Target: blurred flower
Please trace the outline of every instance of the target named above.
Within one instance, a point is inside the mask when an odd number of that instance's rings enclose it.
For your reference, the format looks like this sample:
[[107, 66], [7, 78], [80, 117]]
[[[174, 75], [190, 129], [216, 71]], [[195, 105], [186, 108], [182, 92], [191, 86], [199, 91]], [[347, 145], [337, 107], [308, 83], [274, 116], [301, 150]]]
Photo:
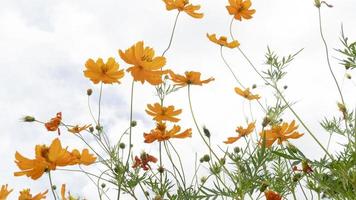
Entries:
[[229, 137], [226, 142], [225, 140], [224, 143], [229, 144], [231, 144], [235, 142], [242, 137], [244, 137], [251, 133], [252, 133], [255, 128], [255, 122], [251, 123], [249, 123], [247, 127], [247, 128], [244, 129], [242, 126], [237, 127], [236, 131], [238, 134], [238, 136], [236, 137]]
[[295, 139], [299, 138], [305, 134], [301, 134], [295, 130], [299, 127], [295, 125], [295, 121], [293, 120], [290, 124], [286, 123], [284, 123], [281, 125], [275, 125], [269, 130], [265, 130], [259, 133], [263, 141], [264, 136], [265, 137], [266, 143], [266, 147], [271, 147], [273, 143], [277, 140], [278, 144], [282, 144], [283, 141], [287, 141], [289, 139]]
[[89, 165], [94, 163], [96, 159], [97, 158], [92, 155], [94, 154], [90, 154], [88, 149], [83, 149], [81, 155], [80, 153], [77, 149], [73, 149], [75, 150], [72, 150], [71, 154], [74, 158], [72, 162], [70, 163], [71, 165], [78, 164]]
[[45, 126], [48, 131], [54, 131], [58, 130], [58, 134], [60, 135], [60, 131], [59, 128], [58, 128], [61, 122], [62, 118], [62, 114], [63, 113], [59, 112], [55, 115], [57, 116], [53, 118], [52, 117], [50, 121], [45, 123]]
[[148, 114], [154, 117], [153, 119], [157, 121], [157, 122], [162, 121], [166, 121], [177, 122], [181, 119], [179, 119], [174, 116], [181, 114], [182, 110], [183, 109], [174, 110], [175, 108], [174, 106], [170, 106], [166, 107], [162, 106], [158, 103], [153, 104], [155, 105], [148, 104], [147, 106], [148, 110], [145, 110], [147, 114]]
[[200, 9], [200, 5], [195, 5], [189, 4], [189, 0], [163, 0], [166, 5], [166, 8], [168, 11], [176, 9], [180, 11], [186, 12], [186, 13], [194, 18], [201, 18], [204, 16], [202, 15], [204, 14], [195, 12]]
[[73, 127], [68, 129], [69, 132], [73, 133], [77, 134], [75, 133], [79, 133], [84, 130], [85, 130], [90, 127], [91, 127], [91, 124], [89, 124], [87, 125], [81, 126], [81, 127], [78, 125], [77, 125]]
[[135, 161], [132, 167], [133, 168], [141, 167], [142, 169], [146, 171], [150, 169], [151, 168], [149, 164], [149, 162], [157, 163], [155, 162], [157, 162], [157, 158], [155, 158], [155, 157], [144, 152], [140, 155], [140, 159], [138, 156], [135, 156]]
[[86, 69], [84, 72], [85, 77], [89, 78], [94, 84], [99, 84], [97, 83], [101, 82], [105, 84], [120, 83], [119, 79], [123, 78], [124, 74], [124, 70], [119, 70], [119, 65], [115, 60], [113, 57], [109, 57], [106, 63], [104, 63], [102, 58], [98, 58], [96, 62], [92, 59], [88, 59], [85, 64]]
[[184, 131], [185, 132], [177, 133], [180, 131], [181, 127], [177, 125], [174, 125], [172, 129], [168, 130], [167, 129], [166, 124], [162, 122], [158, 122], [156, 128], [150, 131], [150, 133], [144, 133], [144, 138], [145, 138], [144, 142], [147, 143], [151, 143], [157, 140], [157, 141], [161, 141], [168, 140], [171, 138], [184, 138], [191, 137], [192, 131], [191, 133], [192, 129], [191, 128]]
[[221, 46], [224, 46], [230, 48], [235, 48], [239, 46], [240, 45], [238, 41], [236, 40], [231, 41], [233, 42], [227, 42], [227, 38], [225, 36], [221, 36], [218, 40], [216, 37], [216, 34], [212, 34], [212, 35], [207, 34], [207, 36], [210, 41], [215, 43]]
[[269, 190], [265, 192], [265, 194], [266, 200], [282, 200], [282, 197], [277, 193], [273, 191]]
[[1, 186], [0, 195], [0, 200], [6, 200], [8, 196], [13, 190], [14, 189], [8, 190], [8, 185], [6, 184], [7, 185], [3, 185]]
[[254, 9], [249, 9], [251, 6], [251, 1], [249, 0], [229, 0], [229, 4], [231, 5], [226, 6], [227, 9], [230, 15], [234, 15], [234, 18], [241, 21], [243, 19], [241, 18], [247, 19], [251, 19], [253, 14], [257, 11]]
[[71, 192], [68, 192], [68, 196], [66, 198], [65, 194], [66, 190], [66, 185], [64, 184], [62, 184], [61, 189], [61, 200], [78, 200], [78, 199], [73, 197], [70, 193]]
[[168, 72], [160, 69], [166, 64], [166, 59], [162, 56], [154, 57], [155, 53], [153, 49], [149, 47], [144, 47], [144, 41], [139, 41], [124, 52], [119, 49], [119, 54], [122, 59], [127, 63], [133, 65], [126, 70], [130, 72], [133, 77], [134, 81], [139, 81], [143, 84], [146, 81], [153, 85], [157, 85], [162, 83], [162, 74], [166, 74]]
[[183, 87], [189, 85], [200, 85], [208, 83], [211, 81], [215, 80], [215, 79], [211, 77], [211, 78], [204, 80], [200, 80], [201, 73], [199, 72], [189, 71], [185, 72], [185, 76], [183, 75], [176, 74], [172, 71], [169, 71], [170, 76], [172, 81], [175, 82], [175, 85], [181, 86]]
[[249, 100], [256, 100], [260, 99], [260, 96], [258, 95], [254, 95], [250, 92], [249, 88], [247, 88], [244, 90], [241, 89], [237, 87], [235, 87], [235, 92], [241, 96]]
[[33, 196], [32, 195], [30, 192], [30, 189], [25, 189], [21, 191], [20, 192], [20, 197], [19, 195], [18, 200], [37, 200], [46, 199], [46, 195], [48, 191], [47, 189], [46, 191], [42, 193], [38, 193], [37, 195]]

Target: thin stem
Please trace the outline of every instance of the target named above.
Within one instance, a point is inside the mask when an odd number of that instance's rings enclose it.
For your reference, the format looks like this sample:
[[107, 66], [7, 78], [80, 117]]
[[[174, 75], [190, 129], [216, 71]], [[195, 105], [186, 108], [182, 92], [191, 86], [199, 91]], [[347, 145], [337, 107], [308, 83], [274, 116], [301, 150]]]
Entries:
[[170, 49], [173, 39], [173, 38], [175, 31], [178, 19], [180, 12], [179, 10], [176, 16], [173, 28], [171, 34], [169, 43], [167, 47], [162, 54], [162, 56], [164, 56], [166, 52]]
[[243, 86], [243, 85], [239, 80], [233, 71], [230, 66], [227, 62], [223, 55], [223, 46], [221, 46], [220, 49], [220, 54], [222, 59], [224, 63], [231, 73], [238, 84], [244, 89], [246, 88]]
[[329, 56], [329, 53], [328, 46], [324, 37], [323, 30], [322, 31], [322, 26], [321, 15], [320, 8], [318, 8], [319, 24], [319, 29], [321, 37], [325, 47], [326, 58], [327, 60], [329, 70], [332, 76], [337, 87], [337, 89], [339, 93], [342, 103], [345, 105], [345, 103], [343, 95], [341, 91], [341, 89], [333, 71], [331, 67]]
[[90, 114], [92, 118], [96, 125], [98, 124], [93, 114], [90, 104], [90, 97], [88, 94], [88, 97], [87, 102]]
[[100, 129], [100, 124], [101, 110], [101, 106], [102, 92], [102, 88], [103, 84], [102, 82], [100, 86], [99, 101], [98, 116], [97, 125], [98, 123], [98, 125]]
[[54, 186], [52, 182], [51, 173], [49, 169], [48, 174], [49, 180], [52, 193], [55, 200], [57, 200], [56, 193], [55, 195], [54, 187], [52, 186]]

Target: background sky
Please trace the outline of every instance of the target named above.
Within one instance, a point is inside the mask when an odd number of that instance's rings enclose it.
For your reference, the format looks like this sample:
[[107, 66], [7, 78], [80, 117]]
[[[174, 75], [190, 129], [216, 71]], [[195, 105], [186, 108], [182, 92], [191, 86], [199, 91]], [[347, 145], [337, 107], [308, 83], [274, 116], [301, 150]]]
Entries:
[[[16, 150], [29, 157], [33, 156], [35, 144], [48, 144], [57, 136], [53, 133], [48, 133], [42, 125], [21, 123], [20, 118], [26, 115], [34, 115], [37, 119], [46, 121], [62, 110], [64, 122], [72, 124], [92, 123], [87, 106], [86, 88], [94, 88], [93, 109], [97, 109], [95, 104], [99, 88], [83, 76], [84, 63], [89, 58], [103, 57], [105, 59], [111, 56], [116, 57], [121, 67], [128, 67], [117, 55], [117, 49], [126, 49], [137, 41], [144, 40], [145, 44], [154, 48], [159, 55], [167, 46], [176, 11], [167, 12], [163, 2], [159, 0], [101, 0], [54, 0], [50, 1], [38, 0], [2, 0], [0, 11], [0, 63], [1, 69], [0, 88], [0, 123], [1, 127], [0, 154], [0, 185], [7, 183], [17, 191], [25, 187], [30, 187], [35, 194], [48, 188], [48, 181], [45, 176], [35, 182], [25, 177], [13, 177], [13, 172], [17, 170], [14, 160]], [[329, 136], [320, 127], [319, 123], [322, 118], [337, 112], [338, 93], [329, 73], [322, 44], [318, 30], [318, 14], [312, 0], [255, 0], [252, 7], [257, 10], [252, 20], [234, 23], [233, 31], [242, 48], [260, 70], [264, 70], [264, 55], [268, 46], [280, 55], [286, 55], [305, 48], [290, 66], [289, 73], [284, 81], [288, 88], [285, 93], [290, 101], [298, 102], [293, 106], [325, 145]], [[184, 13], [180, 14], [172, 46], [166, 55], [167, 67], [181, 73], [187, 70], [201, 71], [203, 78], [213, 76], [216, 80], [203, 87], [193, 87], [192, 92], [192, 99], [199, 124], [207, 126], [212, 133], [212, 140], [217, 145], [222, 145], [222, 141], [233, 134], [236, 126], [245, 123], [244, 115], [248, 110], [248, 104], [234, 93], [235, 81], [224, 65], [219, 55], [219, 47], [208, 41], [205, 33], [214, 33], [228, 36], [231, 17], [225, 9], [228, 0], [195, 0], [191, 3], [202, 5], [201, 11], [205, 14], [204, 19], [194, 19]], [[339, 40], [342, 22], [346, 33], [352, 41], [356, 41], [356, 4], [355, 0], [328, 0], [333, 8], [322, 7], [323, 23], [326, 39], [330, 46], [331, 63], [344, 92], [347, 103], [351, 106], [356, 105], [355, 96], [355, 81], [344, 79], [345, 71], [336, 58], [340, 56], [333, 48], [342, 48]], [[103, 120], [111, 139], [117, 139], [122, 131], [128, 127], [129, 96], [131, 76], [127, 75], [120, 85], [105, 86], [103, 100]], [[134, 129], [135, 153], [145, 150], [153, 154], [157, 153], [158, 144], [143, 144], [142, 133], [151, 129], [154, 125], [150, 118], [144, 112], [145, 104], [157, 102], [153, 88], [147, 85], [135, 84], [134, 119], [138, 121], [138, 126]], [[191, 166], [196, 151], [199, 157], [207, 152], [193, 125], [189, 111], [186, 90], [182, 89], [168, 98], [167, 103], [183, 109], [181, 126], [193, 128], [193, 138], [182, 141], [175, 140], [174, 145], [182, 152], [186, 166]], [[256, 92], [263, 97], [270, 96], [270, 91], [254, 73], [242, 56], [235, 51], [225, 49], [224, 54], [238, 76], [245, 85], [257, 84]], [[53, 174], [56, 185], [66, 183], [73, 193], [84, 195], [90, 199], [96, 199], [95, 186], [82, 174], [67, 174], [57, 171]], [[292, 142], [311, 158], [318, 158], [324, 154], [307, 133], [302, 138]], [[71, 148], [83, 148], [83, 144], [63, 130], [61, 142]], [[341, 149], [342, 138], [335, 136], [332, 141], [331, 152]], [[294, 118], [288, 112], [284, 117], [288, 122]], [[273, 103], [264, 97], [261, 102]], [[257, 109], [253, 111], [259, 112], [257, 105], [253, 105]], [[16, 199], [14, 193], [10, 199]], [[235, 145], [243, 145], [242, 141]]]

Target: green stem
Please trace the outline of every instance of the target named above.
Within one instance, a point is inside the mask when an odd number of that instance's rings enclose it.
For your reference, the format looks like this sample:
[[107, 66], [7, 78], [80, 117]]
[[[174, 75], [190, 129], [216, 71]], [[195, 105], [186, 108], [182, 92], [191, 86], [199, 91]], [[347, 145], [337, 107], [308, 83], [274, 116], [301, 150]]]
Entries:
[[173, 39], [173, 38], [175, 31], [178, 19], [180, 12], [179, 10], [176, 16], [173, 28], [171, 34], [169, 43], [167, 47], [162, 54], [163, 57], [167, 51], [168, 51], [171, 46]]
[[56, 193], [55, 195], [54, 187], [52, 186], [54, 186], [52, 182], [51, 173], [49, 169], [48, 174], [49, 180], [52, 193], [55, 200], [57, 200]]

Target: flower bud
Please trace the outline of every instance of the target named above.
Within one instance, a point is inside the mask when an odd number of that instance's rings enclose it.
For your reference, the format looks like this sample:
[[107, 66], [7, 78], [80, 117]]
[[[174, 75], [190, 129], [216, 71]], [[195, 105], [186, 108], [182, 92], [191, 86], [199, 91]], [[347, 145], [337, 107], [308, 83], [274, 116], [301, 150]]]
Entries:
[[209, 130], [204, 126], [203, 129], [204, 135], [208, 138], [210, 138], [211, 135]]
[[106, 186], [105, 182], [104, 184], [103, 182], [101, 185], [102, 188], [105, 188]]
[[262, 183], [259, 189], [260, 192], [264, 192], [267, 188], [268, 187], [268, 183], [266, 182], [262, 182]]
[[271, 121], [269, 117], [265, 116], [267, 117], [264, 117], [262, 124], [262, 126], [263, 128], [267, 126]]
[[119, 148], [124, 149], [126, 145], [124, 144], [126, 143], [120, 143], [119, 146]]
[[91, 89], [87, 89], [87, 95], [90, 96], [92, 95], [93, 90]]
[[159, 168], [157, 169], [159, 173], [161, 173], [162, 174], [165, 170], [163, 166], [159, 166]]
[[252, 85], [252, 89], [254, 89], [258, 87], [256, 86], [258, 85], [254, 84]]
[[25, 122], [34, 122], [35, 121], [35, 117], [31, 116], [26, 116], [21, 119]]
[[137, 124], [138, 123], [134, 120], [132, 121], [131, 122], [131, 127], [135, 127]]
[[318, 8], [322, 7], [321, 6], [321, 4], [320, 0], [314, 0], [314, 5]]
[[210, 156], [207, 154], [203, 156], [203, 161], [208, 162], [210, 161]]

